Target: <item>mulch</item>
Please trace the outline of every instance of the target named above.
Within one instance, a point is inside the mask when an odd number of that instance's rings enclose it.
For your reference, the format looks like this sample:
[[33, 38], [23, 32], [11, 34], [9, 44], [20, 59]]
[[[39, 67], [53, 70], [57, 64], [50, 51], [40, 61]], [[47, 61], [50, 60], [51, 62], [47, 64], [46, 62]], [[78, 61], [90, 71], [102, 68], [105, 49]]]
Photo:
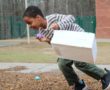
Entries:
[[[11, 68], [9, 69], [0, 70], [0, 90], [69, 90], [69, 87], [64, 77], [60, 71], [47, 72], [43, 73], [28, 74], [24, 73], [14, 72], [22, 69], [25, 69], [25, 67], [17, 68], [17, 67], [14, 69]], [[79, 72], [77, 73], [81, 76], [80, 77], [84, 79], [86, 83], [90, 88], [90, 90], [101, 90], [101, 85], [100, 81], [95, 80], [92, 78], [84, 74], [80, 74]], [[35, 80], [35, 76], [38, 76], [36, 75], [40, 76], [41, 79], [39, 80]]]

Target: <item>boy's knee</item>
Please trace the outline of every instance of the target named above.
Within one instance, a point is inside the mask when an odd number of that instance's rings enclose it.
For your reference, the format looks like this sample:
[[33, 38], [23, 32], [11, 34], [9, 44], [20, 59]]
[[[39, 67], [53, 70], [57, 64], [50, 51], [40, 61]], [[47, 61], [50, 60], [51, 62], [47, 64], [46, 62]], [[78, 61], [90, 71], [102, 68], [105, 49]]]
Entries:
[[58, 68], [59, 66], [60, 70], [64, 70], [66, 66], [66, 63], [62, 62], [63, 61], [58, 61]]
[[87, 66], [87, 63], [83, 62], [75, 62], [74, 65], [78, 68], [79, 67], [83, 67]]
[[70, 68], [73, 63], [73, 61], [66, 59], [60, 59], [59, 57], [58, 61], [58, 65], [61, 70], [64, 70], [68, 68], [69, 66]]

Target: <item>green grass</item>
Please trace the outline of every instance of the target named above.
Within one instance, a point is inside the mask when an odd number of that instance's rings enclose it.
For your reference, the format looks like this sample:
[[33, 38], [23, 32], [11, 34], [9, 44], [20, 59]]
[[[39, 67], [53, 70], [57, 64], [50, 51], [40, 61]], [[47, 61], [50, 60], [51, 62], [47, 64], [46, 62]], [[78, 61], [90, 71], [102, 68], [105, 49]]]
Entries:
[[57, 57], [56, 56], [54, 52], [49, 46], [45, 44], [43, 45], [44, 44], [39, 44], [39, 45], [35, 43], [31, 43], [33, 44], [21, 44], [16, 46], [4, 47], [0, 47], [0, 62], [32, 62], [45, 63], [56, 62]]
[[97, 45], [100, 46], [110, 46], [110, 42], [98, 42]]
[[[53, 49], [51, 49], [51, 48], [48, 44], [35, 42], [30, 44], [22, 43], [21, 44], [14, 46], [4, 47], [0, 47], [0, 62], [30, 62], [35, 63], [33, 62], [40, 63], [52, 63], [57, 62], [57, 57]], [[98, 64], [110, 64], [110, 43], [102, 42], [98, 42], [97, 45], [98, 47], [98, 51], [97, 60], [96, 60]]]
[[57, 58], [53, 55], [43, 54], [42, 53], [28, 52], [3, 52], [1, 53], [0, 51], [0, 61], [3, 62], [55, 62], [55, 58]]

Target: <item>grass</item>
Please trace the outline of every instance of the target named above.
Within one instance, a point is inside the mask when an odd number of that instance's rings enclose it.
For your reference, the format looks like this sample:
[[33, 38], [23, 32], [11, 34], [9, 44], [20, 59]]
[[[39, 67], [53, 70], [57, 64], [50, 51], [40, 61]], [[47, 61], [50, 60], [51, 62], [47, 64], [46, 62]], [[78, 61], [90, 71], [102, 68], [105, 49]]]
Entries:
[[102, 64], [110, 64], [110, 42], [106, 43], [108, 42], [100, 42], [96, 45], [98, 45], [98, 49], [97, 58], [97, 63]]
[[[51, 46], [45, 43], [36, 42], [32, 41], [34, 42], [31, 42], [31, 44], [26, 44], [28, 43], [23, 42], [17, 45], [13, 46], [4, 47], [0, 47], [0, 62], [31, 62], [35, 63], [33, 62], [40, 63], [52, 63], [56, 62], [57, 57], [54, 51], [51, 47]], [[110, 46], [110, 43], [103, 42], [99, 42], [97, 43], [98, 49], [97, 60], [96, 60], [97, 62], [95, 63], [102, 64], [110, 64], [110, 60], [109, 62], [110, 56], [110, 48], [109, 50]]]
[[109, 46], [110, 44], [110, 42], [98, 42], [97, 45], [100, 46]]
[[38, 63], [46, 62], [44, 63], [49, 62], [56, 62], [56, 58], [57, 58], [53, 51], [48, 44], [44, 43], [40, 43], [32, 42], [31, 44], [23, 43], [18, 44], [20, 45], [12, 46], [4, 47], [0, 47], [0, 62], [40, 62]]
[[[49, 55], [49, 56], [45, 54], [40, 55], [42, 54], [38, 53], [33, 52], [31, 53], [27, 52], [29, 53], [25, 52], [27, 53], [23, 52], [22, 53], [20, 52], [13, 52], [9, 53], [5, 52], [7, 53], [3, 52], [2, 54], [0, 53], [1, 54], [0, 57], [0, 61], [3, 62], [53, 62], [55, 60], [53, 60], [55, 57], [56, 56]], [[51, 61], [52, 59], [53, 61]], [[3, 55], [3, 53], [4, 53], [4, 54]]]

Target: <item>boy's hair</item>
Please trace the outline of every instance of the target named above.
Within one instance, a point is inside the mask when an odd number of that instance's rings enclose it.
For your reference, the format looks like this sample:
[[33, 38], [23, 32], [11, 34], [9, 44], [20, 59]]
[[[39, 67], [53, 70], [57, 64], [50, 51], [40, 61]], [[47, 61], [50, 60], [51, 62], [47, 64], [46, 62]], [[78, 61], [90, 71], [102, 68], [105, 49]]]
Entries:
[[44, 17], [44, 16], [41, 10], [36, 6], [31, 6], [27, 7], [27, 8], [24, 13], [23, 16], [24, 18], [26, 16], [35, 18], [38, 14], [39, 15], [43, 17]]

